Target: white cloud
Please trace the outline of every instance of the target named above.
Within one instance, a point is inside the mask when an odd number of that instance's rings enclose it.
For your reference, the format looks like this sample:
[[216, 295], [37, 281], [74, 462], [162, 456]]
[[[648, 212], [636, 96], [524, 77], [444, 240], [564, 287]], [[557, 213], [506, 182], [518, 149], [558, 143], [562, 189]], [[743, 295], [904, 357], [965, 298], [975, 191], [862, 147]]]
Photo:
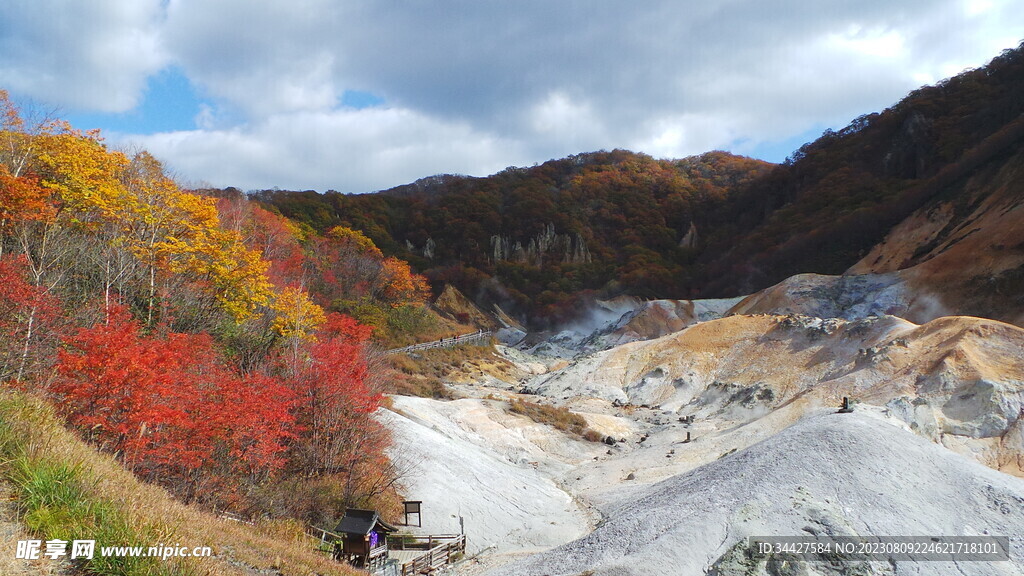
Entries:
[[574, 99], [563, 92], [553, 92], [542, 100], [533, 104], [527, 113], [523, 124], [529, 127], [529, 133], [532, 139], [542, 140], [546, 146], [564, 149], [581, 150], [609, 146], [614, 147], [615, 143], [605, 132], [606, 127], [595, 113], [590, 102], [580, 99]]
[[294, 0], [254, 2], [250, 0], [225, 0], [214, 2], [203, 0], [173, 0], [168, 6], [163, 35], [168, 50], [174, 54], [176, 64], [210, 94], [238, 108], [255, 119], [288, 112], [324, 111], [334, 108], [345, 88], [337, 77], [337, 62], [346, 56], [337, 50], [335, 37], [345, 32], [336, 21], [343, 4], [326, 0]]
[[644, 151], [656, 157], [665, 158], [676, 158], [723, 147], [737, 137], [737, 119], [714, 114], [698, 115], [684, 114], [674, 117], [661, 118], [646, 129], [638, 139], [628, 143], [625, 147]]
[[833, 33], [828, 36], [828, 41], [839, 51], [848, 51], [857, 56], [886, 59], [899, 58], [905, 55], [905, 47], [903, 37], [898, 31], [882, 29], [866, 30], [858, 25], [854, 24], [844, 33]]
[[966, 0], [964, 3], [964, 7], [965, 13], [969, 16], [976, 16], [990, 12], [995, 7], [995, 3], [991, 0]]
[[[866, 0], [854, 3], [837, 0], [741, 0], [695, 3], [664, 0], [627, 4], [605, 0], [521, 0], [515, 3], [454, 0], [445, 3], [313, 0], [145, 0], [103, 1], [15, 0], [0, 7], [0, 85], [52, 103], [123, 111], [137, 102], [147, 75], [174, 64], [210, 102], [195, 116], [199, 130], [142, 136], [153, 151], [192, 179], [247, 187], [328, 188], [362, 192], [441, 172], [484, 174], [511, 164], [526, 164], [588, 150], [630, 147], [662, 157], [694, 154], [740, 142], [749, 150], [761, 142], [780, 142], [821, 126], [839, 127], [857, 116], [884, 108], [919, 86], [981, 64], [1024, 37], [1017, 0]], [[339, 104], [346, 90], [380, 97], [387, 106], [356, 111]]]
[[122, 112], [132, 109], [138, 102], [149, 76], [159, 71], [167, 62], [168, 56], [161, 47], [160, 30], [162, 12], [160, 0], [102, 0], [85, 2], [52, 0], [8, 0], [0, 4], [0, 85], [16, 93], [73, 110], [93, 110], [107, 112]]
[[214, 110], [209, 104], [201, 103], [199, 107], [199, 111], [194, 118], [194, 123], [196, 127], [202, 130], [210, 130], [215, 129], [216, 123], [216, 116]]
[[360, 110], [347, 109], [324, 112], [305, 112], [276, 115], [257, 123], [229, 129], [184, 131], [143, 136], [119, 136], [120, 144], [137, 143], [169, 162], [167, 166], [182, 178], [207, 181], [216, 186], [234, 186], [244, 189], [261, 189], [273, 187], [363, 192], [385, 188], [436, 173], [439, 165], [450, 173], [493, 172], [509, 166], [509, 160], [526, 161], [520, 144], [475, 131], [465, 124], [443, 122], [409, 110], [378, 108]]

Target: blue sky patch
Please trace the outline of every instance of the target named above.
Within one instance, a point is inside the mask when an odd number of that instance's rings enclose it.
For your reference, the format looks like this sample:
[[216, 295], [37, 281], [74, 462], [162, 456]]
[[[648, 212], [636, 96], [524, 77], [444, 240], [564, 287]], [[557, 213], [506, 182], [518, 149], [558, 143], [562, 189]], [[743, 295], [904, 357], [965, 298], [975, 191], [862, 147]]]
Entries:
[[363, 91], [353, 90], [346, 90], [343, 94], [341, 101], [343, 106], [359, 109], [374, 107], [384, 104], [384, 99], [372, 93]]
[[732, 149], [735, 153], [740, 154], [774, 163], [780, 163], [802, 146], [819, 138], [826, 128], [822, 124], [802, 133], [780, 141], [761, 142], [752, 147], [747, 143], [742, 141], [734, 143]]
[[198, 96], [190, 81], [178, 68], [170, 67], [149, 78], [140, 104], [133, 110], [120, 113], [88, 113], [78, 112], [68, 113], [66, 117], [74, 127], [81, 129], [99, 128], [104, 132], [148, 134], [181, 130], [191, 130], [196, 128], [195, 119], [203, 102]]

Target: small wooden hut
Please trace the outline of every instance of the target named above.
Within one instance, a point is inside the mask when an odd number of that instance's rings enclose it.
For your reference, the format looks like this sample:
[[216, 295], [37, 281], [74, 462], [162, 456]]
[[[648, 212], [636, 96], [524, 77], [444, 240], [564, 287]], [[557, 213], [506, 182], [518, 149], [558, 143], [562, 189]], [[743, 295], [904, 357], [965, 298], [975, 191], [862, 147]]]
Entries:
[[356, 567], [371, 570], [381, 567], [388, 560], [387, 534], [395, 532], [396, 528], [384, 522], [376, 511], [359, 509], [347, 509], [345, 515], [334, 530], [337, 535], [341, 536], [341, 541], [335, 543], [335, 559], [344, 560]]

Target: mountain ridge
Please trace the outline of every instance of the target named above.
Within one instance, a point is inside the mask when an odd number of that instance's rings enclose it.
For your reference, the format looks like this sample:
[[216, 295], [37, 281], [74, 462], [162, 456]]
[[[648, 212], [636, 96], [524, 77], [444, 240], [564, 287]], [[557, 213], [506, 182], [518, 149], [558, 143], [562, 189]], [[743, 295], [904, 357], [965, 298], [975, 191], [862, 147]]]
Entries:
[[[1024, 46], [997, 55], [988, 65], [914, 91], [888, 109], [860, 116], [840, 131], [830, 130], [798, 150], [782, 164], [773, 165], [716, 151], [680, 160], [660, 160], [622, 150], [579, 154], [527, 168], [510, 168], [488, 177], [438, 175], [370, 195], [352, 195], [262, 191], [255, 196], [288, 216], [317, 228], [340, 223], [363, 231], [386, 252], [408, 260], [430, 279], [438, 293], [448, 282], [486, 309], [496, 303], [537, 327], [551, 326], [581, 314], [593, 299], [628, 294], [643, 298], [731, 297], [753, 293], [799, 273], [894, 272], [921, 264], [935, 235], [904, 249], [914, 259], [886, 257], [887, 266], [858, 263], [871, 254], [882, 257], [878, 247], [904, 223], [923, 214], [953, 210], [955, 216], [942, 222], [949, 227], [969, 220], [971, 206], [982, 204], [996, 192], [1007, 199], [1021, 196], [1021, 188], [1005, 174], [1020, 158], [1024, 126]], [[1013, 288], [1024, 278], [1017, 255], [1020, 240], [1002, 240], [993, 246], [974, 246], [987, 255], [1005, 249], [994, 275]], [[1024, 303], [1017, 299], [957, 313], [984, 313], [1016, 323], [1024, 312]], [[938, 296], [955, 306], [958, 294], [937, 283]], [[983, 282], [985, 270], [968, 281]], [[553, 253], [541, 247], [558, 245]]]

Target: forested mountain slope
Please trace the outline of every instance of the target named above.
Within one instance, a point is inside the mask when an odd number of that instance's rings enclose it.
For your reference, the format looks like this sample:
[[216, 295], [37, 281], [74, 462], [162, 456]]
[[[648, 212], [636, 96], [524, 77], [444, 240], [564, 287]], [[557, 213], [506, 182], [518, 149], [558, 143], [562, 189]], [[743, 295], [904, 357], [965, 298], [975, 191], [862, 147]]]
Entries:
[[[751, 292], [803, 271], [838, 275], [865, 256], [891, 232], [903, 236], [893, 228], [917, 210], [930, 210], [945, 202], [957, 212], [941, 225], [950, 231], [993, 194], [1019, 197], [1021, 191], [1002, 172], [1018, 165], [1024, 128], [1024, 49], [1008, 50], [985, 67], [963, 73], [933, 86], [921, 88], [883, 112], [860, 117], [840, 132], [826, 132], [820, 139], [801, 148], [786, 162], [767, 176], [735, 190], [724, 209], [713, 216], [716, 223], [699, 260], [709, 266], [704, 289], [717, 293]], [[914, 265], [927, 257], [933, 237], [926, 238], [909, 252], [913, 258], [867, 263], [856, 270], [892, 271]]]
[[[838, 132], [830, 130], [777, 166], [718, 152], [676, 161], [658, 160], [624, 151], [583, 154], [529, 168], [511, 168], [489, 177], [437, 176], [376, 194], [352, 195], [264, 191], [256, 196], [285, 214], [320, 230], [341, 223], [362, 231], [387, 253], [406, 258], [439, 288], [448, 281], [483, 305], [497, 301], [538, 325], [573, 316], [588, 296], [627, 293], [642, 297], [723, 297], [755, 292], [800, 272], [839, 274], [865, 258], [853, 271], [898, 270], [934, 257], [962, 223], [979, 219], [978, 207], [1003, 207], [1004, 213], [981, 223], [1006, 230], [996, 242], [971, 242], [969, 251], [1001, 261], [988, 276], [1004, 291], [1016, 286], [1020, 261], [1014, 202], [1021, 195], [1011, 172], [1018, 163], [1024, 124], [1024, 48], [1005, 51], [988, 65], [916, 91], [885, 111], [863, 115]], [[876, 249], [885, 238], [905, 237], [915, 224], [898, 225], [914, 215], [934, 223], [893, 256], [895, 241]], [[1014, 299], [962, 312], [990, 313], [1011, 321], [1021, 312]], [[958, 232], [964, 238], [972, 228]]]
[[256, 196], [292, 218], [318, 229], [340, 224], [361, 230], [386, 252], [408, 260], [436, 284], [451, 283], [482, 304], [498, 303], [529, 320], [551, 322], [571, 318], [587, 294], [613, 295], [624, 290], [645, 297], [667, 296], [684, 297], [699, 283], [700, 268], [694, 265], [701, 239], [702, 218], [718, 209], [731, 189], [769, 172], [771, 164], [718, 151], [677, 161], [657, 160], [645, 155], [617, 150], [578, 155], [529, 168], [511, 168], [490, 177], [437, 176], [376, 194], [352, 195], [265, 191]]

